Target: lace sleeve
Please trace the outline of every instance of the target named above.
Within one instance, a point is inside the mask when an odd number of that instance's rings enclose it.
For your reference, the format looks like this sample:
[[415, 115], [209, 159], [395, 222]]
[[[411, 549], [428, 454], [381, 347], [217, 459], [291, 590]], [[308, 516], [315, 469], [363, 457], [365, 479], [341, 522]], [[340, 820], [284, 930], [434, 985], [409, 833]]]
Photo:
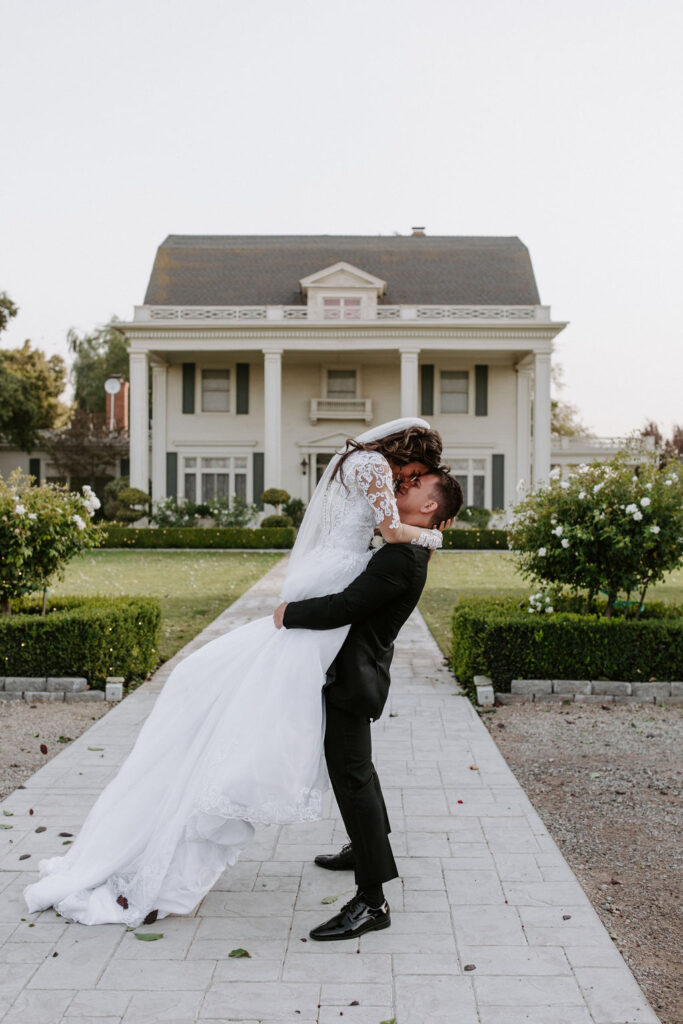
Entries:
[[437, 529], [423, 530], [416, 539], [415, 537], [409, 542], [414, 545], [425, 547], [431, 550], [435, 550], [441, 548], [443, 540], [441, 532]]
[[359, 487], [370, 506], [377, 526], [387, 523], [391, 529], [398, 529], [401, 525], [400, 517], [394, 494], [392, 473], [388, 461], [378, 453], [368, 452], [359, 454], [356, 478]]

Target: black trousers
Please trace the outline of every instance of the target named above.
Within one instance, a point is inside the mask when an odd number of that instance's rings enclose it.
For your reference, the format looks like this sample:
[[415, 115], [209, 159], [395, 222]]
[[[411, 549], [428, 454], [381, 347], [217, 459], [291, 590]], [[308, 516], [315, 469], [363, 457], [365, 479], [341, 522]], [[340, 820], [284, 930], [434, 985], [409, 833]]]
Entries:
[[399, 876], [388, 837], [391, 829], [379, 781], [372, 760], [370, 723], [368, 719], [351, 713], [332, 704], [326, 693], [326, 716], [325, 753], [330, 779], [342, 818], [354, 850], [356, 883], [360, 889], [377, 885]]

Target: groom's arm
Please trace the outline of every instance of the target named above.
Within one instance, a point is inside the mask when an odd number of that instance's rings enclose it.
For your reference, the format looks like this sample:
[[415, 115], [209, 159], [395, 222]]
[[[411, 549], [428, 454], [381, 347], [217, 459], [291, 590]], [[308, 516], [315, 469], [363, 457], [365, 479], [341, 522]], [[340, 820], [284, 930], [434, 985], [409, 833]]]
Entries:
[[428, 551], [406, 544], [397, 544], [384, 547], [373, 557], [365, 570], [341, 593], [287, 603], [284, 612], [283, 624], [287, 628], [330, 629], [362, 621], [382, 606], [395, 600], [411, 583], [415, 569], [415, 558], [426, 557]]

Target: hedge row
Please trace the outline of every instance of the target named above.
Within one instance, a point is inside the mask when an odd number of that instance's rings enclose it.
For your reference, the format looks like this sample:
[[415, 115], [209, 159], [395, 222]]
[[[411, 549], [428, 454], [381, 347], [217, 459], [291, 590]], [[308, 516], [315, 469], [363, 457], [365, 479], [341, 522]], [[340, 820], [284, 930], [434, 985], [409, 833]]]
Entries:
[[452, 617], [452, 641], [453, 669], [460, 682], [472, 690], [474, 675], [488, 675], [499, 692], [508, 692], [512, 678], [549, 678], [553, 679], [646, 681], [653, 677], [659, 680], [683, 679], [683, 620], [679, 610], [662, 605], [651, 605], [640, 620], [604, 617], [564, 611], [531, 614], [514, 599], [471, 598], [456, 605]]
[[159, 602], [154, 598], [130, 597], [70, 597], [51, 600], [45, 617], [40, 614], [42, 603], [28, 599], [12, 604], [15, 610], [11, 616], [0, 618], [0, 674], [7, 676], [85, 676], [95, 688], [103, 689], [106, 676], [123, 676], [127, 680], [144, 679], [158, 663], [161, 614]]
[[462, 529], [454, 528], [445, 531], [443, 535], [443, 550], [451, 549], [456, 550], [491, 549], [508, 550], [508, 542], [507, 531], [498, 529], [487, 529], [483, 530], [473, 529]]
[[108, 548], [205, 548], [228, 549], [257, 549], [266, 548], [287, 549], [292, 547], [297, 533], [292, 527], [259, 529], [231, 527], [227, 528], [181, 527], [147, 528], [134, 528], [104, 525], [105, 539], [102, 546]]

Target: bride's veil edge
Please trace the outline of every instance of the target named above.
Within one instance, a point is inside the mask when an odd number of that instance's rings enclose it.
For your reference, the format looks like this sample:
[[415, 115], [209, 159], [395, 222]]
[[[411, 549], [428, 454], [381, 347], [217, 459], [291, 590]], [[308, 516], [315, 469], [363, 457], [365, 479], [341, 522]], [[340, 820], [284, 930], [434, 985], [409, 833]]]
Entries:
[[[290, 557], [286, 574], [285, 585], [304, 558], [319, 547], [323, 540], [322, 525], [322, 512], [324, 495], [328, 487], [338, 461], [344, 449], [336, 452], [327, 467], [312, 496], [299, 529]], [[430, 424], [423, 419], [415, 417], [402, 417], [376, 426], [356, 436], [354, 440], [363, 443], [381, 440], [382, 438], [414, 426], [430, 428]]]

